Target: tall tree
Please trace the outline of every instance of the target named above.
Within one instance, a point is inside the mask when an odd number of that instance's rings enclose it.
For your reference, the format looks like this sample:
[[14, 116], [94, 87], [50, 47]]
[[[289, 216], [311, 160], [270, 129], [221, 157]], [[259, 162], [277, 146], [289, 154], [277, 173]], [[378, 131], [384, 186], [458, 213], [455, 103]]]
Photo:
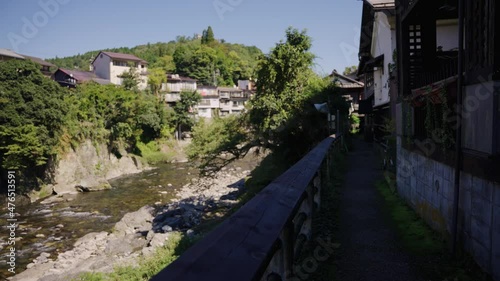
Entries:
[[202, 36], [201, 43], [204, 44], [209, 44], [215, 41], [215, 39], [213, 31], [211, 25], [210, 27], [209, 25], [207, 29], [203, 31]]
[[[53, 81], [43, 76], [37, 65], [29, 61], [11, 60], [4, 62], [0, 62], [0, 175], [4, 170], [15, 169], [22, 175], [18, 177], [22, 180], [24, 176], [33, 178], [43, 176], [42, 168], [49, 158], [56, 153], [66, 113], [68, 109], [64, 101], [66, 90]], [[20, 190], [26, 184], [19, 184]]]
[[206, 35], [207, 39], [206, 41], [208, 41], [205, 43], [209, 44], [215, 41], [214, 33], [211, 26], [208, 26]]
[[286, 31], [286, 42], [281, 42], [276, 45], [269, 55], [264, 56], [259, 62], [257, 74], [257, 94], [251, 102], [250, 121], [258, 136], [265, 141], [264, 145], [272, 148], [278, 146], [287, 139], [287, 137], [296, 127], [293, 122], [295, 113], [300, 112], [303, 106], [303, 102], [307, 97], [304, 92], [310, 78], [313, 74], [311, 69], [314, 57], [314, 55], [309, 51], [311, 47], [311, 38], [307, 35], [305, 30], [301, 32], [290, 27]]
[[119, 77], [123, 79], [122, 84], [123, 88], [127, 90], [131, 90], [137, 92], [138, 90], [139, 79], [140, 79], [138, 71], [137, 73], [137, 68], [133, 67], [130, 67], [128, 71], [124, 71]]
[[194, 125], [194, 115], [193, 113], [195, 104], [198, 104], [201, 99], [201, 95], [200, 95], [195, 91], [183, 91], [180, 95], [180, 100], [175, 104], [174, 109], [175, 114], [174, 117], [175, 123], [176, 121], [177, 135], [178, 139], [181, 139], [183, 127], [184, 126], [186, 127]]
[[345, 67], [344, 72], [343, 70], [343, 75], [349, 75], [357, 71], [357, 66], [355, 65], [349, 67]]
[[154, 94], [159, 100], [159, 93], [161, 89], [162, 84], [167, 82], [166, 74], [165, 71], [161, 68], [151, 68], [153, 69], [149, 69], [148, 82], [152, 94]]

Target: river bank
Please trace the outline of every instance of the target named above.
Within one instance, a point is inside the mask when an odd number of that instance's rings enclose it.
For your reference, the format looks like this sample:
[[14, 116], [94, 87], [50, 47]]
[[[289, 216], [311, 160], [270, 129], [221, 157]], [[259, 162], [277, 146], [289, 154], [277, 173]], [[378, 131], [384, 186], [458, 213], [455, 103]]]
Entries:
[[[156, 204], [142, 207], [137, 211], [125, 214], [121, 220], [115, 224], [112, 230], [90, 233], [80, 238], [72, 245], [72, 249], [59, 253], [41, 253], [33, 262], [28, 265], [28, 269], [21, 273], [16, 275], [8, 280], [40, 280], [44, 281], [69, 280], [76, 277], [83, 272], [108, 272], [117, 266], [133, 264], [153, 254], [155, 249], [163, 245], [174, 232], [182, 232], [188, 235], [195, 235], [193, 228], [202, 222], [207, 215], [219, 212], [221, 208], [228, 208], [236, 203], [237, 195], [244, 190], [244, 181], [258, 162], [257, 158], [252, 160], [236, 164], [220, 172], [213, 178], [203, 178], [191, 177], [191, 182], [180, 187], [168, 186], [168, 183], [164, 183], [166, 191], [159, 191], [159, 195], [169, 193], [176, 193], [175, 197], [169, 199], [167, 204], [159, 200]], [[190, 172], [185, 173], [189, 178]]]

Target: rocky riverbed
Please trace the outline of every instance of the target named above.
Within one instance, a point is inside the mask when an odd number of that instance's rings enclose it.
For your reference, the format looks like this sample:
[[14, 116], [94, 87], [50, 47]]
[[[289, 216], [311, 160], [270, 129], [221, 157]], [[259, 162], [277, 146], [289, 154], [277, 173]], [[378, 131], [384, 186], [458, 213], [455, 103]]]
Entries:
[[137, 211], [128, 213], [118, 222], [114, 226], [112, 231], [101, 231], [87, 234], [75, 242], [72, 249], [57, 255], [43, 252], [27, 266], [26, 270], [10, 278], [13, 281], [66, 281], [76, 277], [83, 272], [108, 272], [118, 265], [133, 264], [154, 252], [156, 248], [162, 246], [173, 232], [182, 232], [188, 235], [195, 235], [193, 228], [202, 222], [204, 216], [225, 207], [230, 207], [235, 204], [239, 194], [244, 191], [245, 178], [249, 176], [251, 170], [257, 163], [257, 159], [250, 164], [246, 164], [242, 167], [237, 165], [219, 172], [212, 178], [192, 178], [190, 183], [183, 186], [176, 191], [176, 196], [167, 205], [159, 202], [153, 205], [144, 206]]

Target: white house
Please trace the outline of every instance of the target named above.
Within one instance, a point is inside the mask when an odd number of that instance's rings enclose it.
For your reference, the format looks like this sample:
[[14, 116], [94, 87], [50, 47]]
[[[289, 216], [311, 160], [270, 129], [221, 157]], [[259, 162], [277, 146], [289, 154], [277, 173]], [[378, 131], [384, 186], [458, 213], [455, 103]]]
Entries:
[[216, 86], [198, 86], [197, 91], [200, 94], [202, 98], [197, 107], [198, 116], [205, 118], [210, 118], [214, 117], [219, 114], [220, 102]]
[[138, 89], [142, 90], [146, 89], [148, 83], [147, 68], [147, 62], [133, 55], [120, 53], [108, 52], [101, 51], [92, 62], [92, 70], [98, 77], [109, 80], [112, 84], [121, 85], [123, 82], [123, 78], [119, 77], [123, 74], [130, 71], [131, 67], [134, 67], [139, 77]]
[[228, 87], [218, 87], [218, 93], [220, 101], [220, 115], [223, 116], [231, 114], [238, 114], [242, 113], [245, 109], [245, 105], [249, 97], [249, 91], [243, 90], [233, 87], [234, 88]]
[[359, 58], [358, 75], [363, 77], [364, 88], [363, 101], [360, 101], [359, 113], [365, 115], [365, 137], [368, 141], [374, 137], [378, 139], [384, 136], [382, 129], [387, 119], [391, 119], [391, 83], [390, 79], [393, 74], [391, 71], [394, 63], [393, 56], [396, 46], [396, 28], [394, 12], [395, 8], [394, 0], [364, 0], [363, 6], [361, 31], [359, 51]]
[[[373, 69], [373, 80], [374, 100], [373, 104], [374, 108], [386, 105], [390, 102], [389, 89], [389, 64], [394, 64], [393, 55], [394, 51], [396, 48], [396, 34], [395, 17], [386, 11], [394, 9], [394, 1], [380, 0], [369, 0], [368, 2], [373, 6], [374, 10], [373, 32], [371, 46], [371, 55], [373, 59], [367, 65]], [[382, 2], [384, 5], [382, 10], [378, 10], [378, 5], [382, 5]]]

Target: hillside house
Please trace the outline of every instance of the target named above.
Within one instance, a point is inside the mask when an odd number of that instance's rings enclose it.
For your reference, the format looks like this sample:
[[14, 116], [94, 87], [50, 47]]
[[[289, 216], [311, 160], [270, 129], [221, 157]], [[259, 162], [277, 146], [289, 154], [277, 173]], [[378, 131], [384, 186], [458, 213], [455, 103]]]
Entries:
[[58, 68], [53, 64], [48, 62], [40, 58], [36, 57], [19, 54], [14, 52], [14, 51], [7, 49], [0, 49], [0, 61], [4, 61], [12, 59], [16, 59], [25, 60], [25, 59], [30, 60], [34, 62], [40, 66], [40, 69], [43, 75], [47, 77], [51, 77], [53, 69]]
[[139, 78], [138, 89], [143, 90], [148, 86], [147, 65], [148, 63], [144, 60], [130, 54], [127, 54], [101, 51], [95, 58], [92, 63], [91, 70], [99, 77], [103, 79], [108, 80], [113, 84], [122, 85], [123, 81], [121, 75], [127, 72], [132, 68], [135, 70]]
[[360, 39], [358, 75], [362, 77], [365, 86], [364, 97], [364, 105], [359, 113], [365, 114], [366, 138], [370, 138], [373, 131], [373, 137], [377, 140], [381, 140], [384, 135], [382, 128], [388, 120], [392, 119], [390, 105], [391, 96], [390, 93], [390, 80], [394, 63], [393, 54], [396, 48], [396, 29], [394, 12], [395, 8], [394, 0], [365, 0], [363, 5], [361, 35]]
[[235, 87], [218, 87], [218, 93], [220, 101], [220, 116], [225, 116], [231, 114], [241, 114], [245, 109], [245, 105], [247, 101], [250, 97], [250, 92], [239, 89]]
[[208, 118], [212, 118], [219, 115], [220, 106], [220, 102], [216, 86], [198, 86], [197, 91], [200, 94], [202, 98], [197, 107], [197, 112], [199, 117]]
[[167, 74], [167, 82], [162, 84], [161, 91], [164, 92], [164, 99], [167, 103], [172, 104], [180, 100], [180, 92], [187, 91], [192, 92], [197, 90], [197, 80], [187, 77], [183, 77], [177, 74]]
[[99, 78], [95, 73], [86, 71], [71, 70], [62, 68], [60, 68], [53, 74], [52, 78], [62, 86], [64, 87], [75, 88], [79, 84], [85, 83], [91, 81], [98, 83], [103, 85], [110, 84], [110, 81], [105, 79]]

